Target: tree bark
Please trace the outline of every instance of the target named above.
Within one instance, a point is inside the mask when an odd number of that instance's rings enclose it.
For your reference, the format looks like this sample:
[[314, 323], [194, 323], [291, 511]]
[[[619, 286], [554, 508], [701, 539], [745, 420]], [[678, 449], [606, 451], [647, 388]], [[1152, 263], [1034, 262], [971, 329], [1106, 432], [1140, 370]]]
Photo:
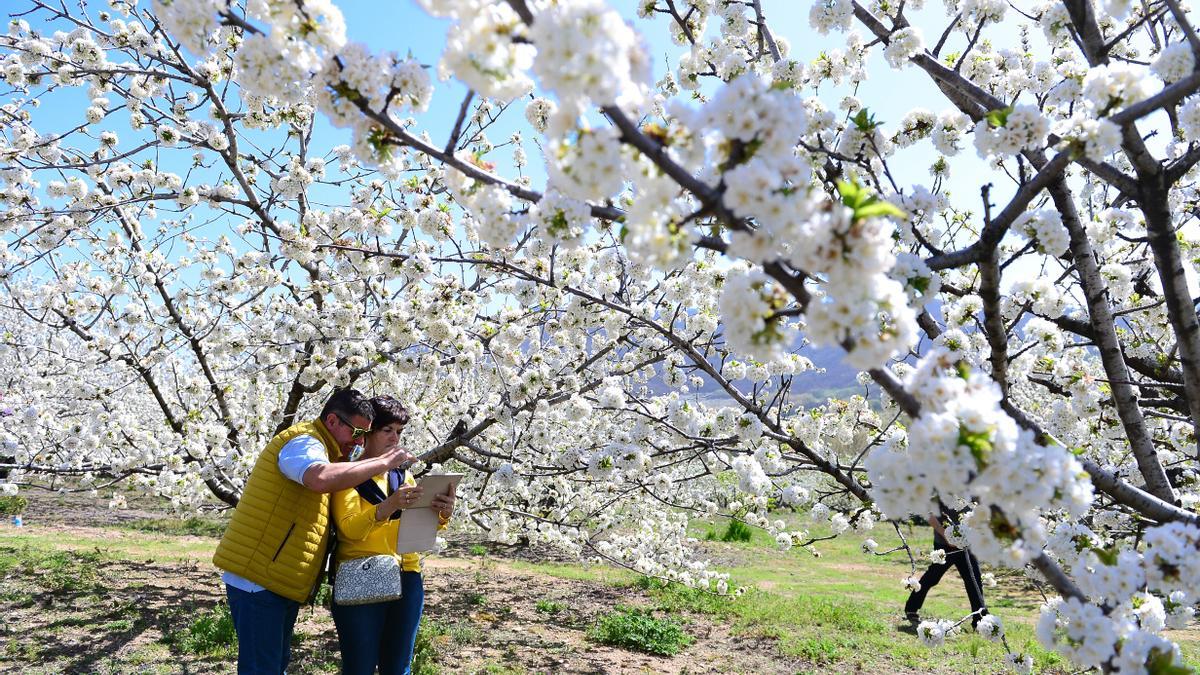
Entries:
[[1070, 237], [1070, 254], [1078, 272], [1102, 364], [1111, 387], [1113, 400], [1134, 457], [1148, 492], [1172, 504], [1176, 503], [1176, 498], [1146, 426], [1116, 332], [1115, 320], [1107, 295], [1106, 285], [1102, 277], [1089, 240], [1065, 181], [1060, 179], [1049, 187], [1049, 191]]

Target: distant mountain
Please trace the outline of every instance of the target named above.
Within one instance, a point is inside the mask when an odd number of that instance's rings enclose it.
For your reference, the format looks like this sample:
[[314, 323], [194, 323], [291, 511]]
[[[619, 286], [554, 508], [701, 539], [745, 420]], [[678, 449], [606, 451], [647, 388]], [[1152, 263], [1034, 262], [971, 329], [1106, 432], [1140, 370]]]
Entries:
[[[880, 398], [879, 388], [873, 384], [868, 388], [858, 383], [857, 378], [859, 371], [846, 363], [844, 350], [840, 347], [817, 347], [809, 345], [800, 348], [799, 353], [814, 363], [814, 370], [797, 375], [793, 380], [792, 389], [798, 403], [808, 407], [824, 404], [830, 398], [844, 399], [854, 395], [866, 395], [877, 405]], [[718, 386], [706, 378], [700, 391], [691, 390], [691, 394], [712, 405], [724, 405], [730, 402], [725, 392]], [[656, 394], [670, 393], [671, 388], [662, 383], [661, 379], [655, 378], [650, 384], [651, 391]], [[941, 300], [934, 299], [924, 306], [935, 318], [941, 316]], [[741, 380], [734, 383], [741, 391], [749, 391], [753, 384], [748, 380]], [[1015, 328], [1019, 330], [1030, 319], [1029, 315], [1025, 315]], [[915, 365], [916, 358], [909, 354], [904, 361]], [[797, 342], [803, 341], [803, 337], [798, 337]]]
[[[793, 380], [792, 389], [799, 402], [806, 406], [820, 405], [830, 398], [846, 398], [855, 394], [864, 395], [867, 389], [857, 383], [858, 371], [845, 363], [845, 352], [839, 347], [820, 348], [807, 346], [801, 349], [800, 354], [813, 361], [814, 369], [797, 375]], [[696, 396], [710, 405], [723, 405], [730, 402], [724, 390], [706, 377], [700, 390], [691, 389], [689, 396]], [[669, 393], [672, 389], [663, 383], [659, 377], [648, 383], [652, 393], [660, 395]], [[748, 392], [752, 386], [751, 380], [746, 379], [733, 382], [740, 391]], [[872, 397], [877, 397], [877, 391], [871, 390]]]

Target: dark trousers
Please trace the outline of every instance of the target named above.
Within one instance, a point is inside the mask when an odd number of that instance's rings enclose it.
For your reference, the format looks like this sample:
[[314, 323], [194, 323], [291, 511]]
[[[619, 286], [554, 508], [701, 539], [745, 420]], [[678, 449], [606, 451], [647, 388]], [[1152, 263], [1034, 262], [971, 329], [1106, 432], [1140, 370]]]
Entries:
[[238, 640], [238, 675], [283, 675], [290, 660], [290, 643], [300, 603], [283, 597], [268, 590], [249, 592], [226, 585], [228, 603]]
[[380, 675], [410, 675], [416, 636], [423, 609], [424, 594], [422, 575], [418, 572], [403, 572], [401, 582], [403, 596], [398, 600], [354, 606], [333, 604], [331, 612], [335, 623], [341, 652], [343, 675], [372, 675], [378, 665]]
[[[919, 580], [920, 589], [911, 593], [905, 605], [905, 614], [913, 614], [919, 611], [929, 590], [936, 586], [950, 566], [956, 567], [964, 582], [972, 612], [978, 612], [985, 607], [982, 592], [982, 584], [979, 564], [976, 558], [964, 549], [948, 550], [939, 542], [935, 542], [935, 550], [946, 550], [946, 563], [932, 564]], [[977, 623], [983, 613], [977, 613], [972, 619], [972, 626]]]

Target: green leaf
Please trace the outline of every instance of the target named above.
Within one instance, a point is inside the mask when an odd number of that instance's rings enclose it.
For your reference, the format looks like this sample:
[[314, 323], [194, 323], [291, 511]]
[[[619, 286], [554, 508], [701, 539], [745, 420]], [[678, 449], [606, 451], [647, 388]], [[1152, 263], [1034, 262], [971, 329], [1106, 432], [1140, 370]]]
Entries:
[[1185, 664], [1179, 664], [1174, 662], [1174, 653], [1170, 651], [1157, 649], [1152, 649], [1151, 654], [1146, 663], [1147, 672], [1153, 675], [1194, 675], [1197, 671], [1193, 668]]
[[838, 181], [837, 186], [843, 204], [853, 210], [855, 220], [885, 216], [904, 217], [906, 213], [891, 203], [881, 200], [871, 193], [870, 189], [860, 184], [854, 178], [850, 180]]
[[1114, 549], [1102, 548], [1094, 546], [1090, 549], [1096, 554], [1098, 559], [1104, 564], [1111, 567], [1118, 565], [1118, 552]]
[[982, 431], [969, 431], [964, 427], [960, 427], [959, 432], [958, 444], [968, 448], [978, 467], [983, 468], [987, 466], [994, 447], [991, 439], [993, 430], [991, 427]]
[[855, 210], [855, 214], [856, 218], [865, 218], [885, 216], [905, 217], [905, 212], [889, 202], [876, 200], [872, 197], [872, 202], [862, 207]]
[[869, 197], [867, 191], [854, 180], [844, 181], [837, 181], [837, 188], [844, 204], [852, 209], [856, 209], [862, 205], [863, 201]]
[[865, 107], [860, 109], [856, 115], [851, 120], [859, 130], [867, 134], [871, 133], [877, 128], [882, 125], [882, 122], [876, 121], [875, 117]]
[[965, 361], [961, 360], [955, 363], [955, 370], [958, 377], [964, 380], [969, 380], [971, 373], [970, 365]]
[[1005, 126], [1009, 115], [1013, 112], [1013, 108], [1010, 106], [988, 112], [985, 118], [990, 127], [997, 128]]

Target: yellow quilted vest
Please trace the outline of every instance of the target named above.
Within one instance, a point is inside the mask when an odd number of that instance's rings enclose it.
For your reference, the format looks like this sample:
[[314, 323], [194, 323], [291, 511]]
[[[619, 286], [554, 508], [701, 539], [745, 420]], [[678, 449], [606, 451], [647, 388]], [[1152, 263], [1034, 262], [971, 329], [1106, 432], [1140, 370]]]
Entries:
[[283, 475], [278, 468], [278, 456], [282, 447], [295, 436], [310, 435], [322, 440], [330, 461], [335, 461], [342, 455], [338, 444], [319, 419], [295, 424], [272, 438], [255, 463], [234, 513], [213, 557], [214, 564], [219, 568], [242, 577], [280, 595], [302, 603], [307, 600], [316, 582], [328, 540], [329, 496], [309, 489]]

